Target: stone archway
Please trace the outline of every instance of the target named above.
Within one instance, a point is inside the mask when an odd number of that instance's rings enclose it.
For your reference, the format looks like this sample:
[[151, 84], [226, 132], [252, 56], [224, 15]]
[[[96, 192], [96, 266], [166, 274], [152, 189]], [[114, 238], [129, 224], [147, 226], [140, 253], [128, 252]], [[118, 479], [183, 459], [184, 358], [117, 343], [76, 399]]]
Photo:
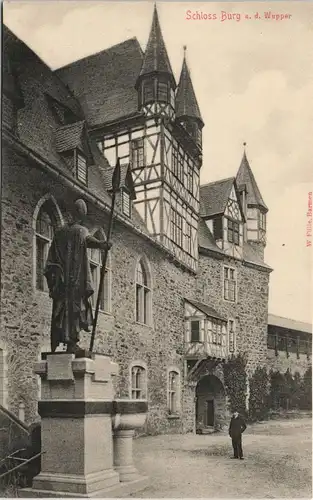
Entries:
[[206, 375], [200, 379], [196, 387], [196, 433], [204, 433], [212, 429], [221, 429], [225, 423], [226, 415], [226, 399], [225, 390], [223, 385], [219, 378], [213, 375]]

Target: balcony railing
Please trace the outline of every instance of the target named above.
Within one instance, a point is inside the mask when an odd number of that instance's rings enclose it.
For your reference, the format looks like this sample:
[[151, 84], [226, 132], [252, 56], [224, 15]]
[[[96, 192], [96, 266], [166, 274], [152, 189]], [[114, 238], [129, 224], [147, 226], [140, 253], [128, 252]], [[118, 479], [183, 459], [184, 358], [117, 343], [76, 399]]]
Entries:
[[220, 359], [226, 359], [228, 355], [228, 349], [225, 341], [220, 344], [205, 342], [185, 342], [185, 356], [188, 357], [193, 358], [210, 357]]
[[295, 353], [299, 359], [300, 354], [305, 354], [308, 358], [311, 356], [312, 348], [312, 342], [298, 338], [271, 334], [268, 334], [267, 345], [268, 349], [274, 349], [277, 356], [279, 352], [285, 352], [288, 357], [291, 353]]

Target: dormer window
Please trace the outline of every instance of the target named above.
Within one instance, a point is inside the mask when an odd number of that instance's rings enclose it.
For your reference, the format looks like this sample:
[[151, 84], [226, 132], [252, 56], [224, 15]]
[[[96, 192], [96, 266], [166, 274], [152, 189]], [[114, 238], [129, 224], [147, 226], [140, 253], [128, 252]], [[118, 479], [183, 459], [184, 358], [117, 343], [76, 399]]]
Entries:
[[87, 183], [87, 163], [86, 159], [82, 154], [78, 153], [76, 155], [76, 176], [79, 181], [86, 185]]
[[231, 220], [229, 219], [227, 219], [227, 237], [228, 241], [235, 244], [235, 245], [239, 245], [239, 223]]
[[131, 204], [130, 195], [128, 191], [124, 189], [123, 189], [121, 193], [122, 195], [122, 213], [128, 217], [132, 216], [131, 215]]

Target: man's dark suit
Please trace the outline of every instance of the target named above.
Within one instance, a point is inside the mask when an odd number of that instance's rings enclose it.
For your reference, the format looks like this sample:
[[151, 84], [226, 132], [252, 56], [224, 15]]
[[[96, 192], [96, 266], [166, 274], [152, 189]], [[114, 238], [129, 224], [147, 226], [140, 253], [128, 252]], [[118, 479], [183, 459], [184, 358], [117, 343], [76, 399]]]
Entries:
[[229, 430], [229, 434], [232, 439], [232, 444], [234, 452], [234, 458], [238, 458], [242, 459], [243, 457], [242, 444], [242, 434], [245, 430], [246, 428], [246, 424], [241, 416], [239, 415], [236, 417], [233, 415], [230, 422]]

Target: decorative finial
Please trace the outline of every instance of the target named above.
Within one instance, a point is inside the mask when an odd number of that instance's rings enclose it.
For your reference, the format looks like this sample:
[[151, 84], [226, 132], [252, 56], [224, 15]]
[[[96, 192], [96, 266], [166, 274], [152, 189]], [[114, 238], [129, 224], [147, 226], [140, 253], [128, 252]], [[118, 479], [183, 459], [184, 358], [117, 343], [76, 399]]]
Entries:
[[246, 142], [243, 142], [243, 143], [244, 148], [247, 144]]

